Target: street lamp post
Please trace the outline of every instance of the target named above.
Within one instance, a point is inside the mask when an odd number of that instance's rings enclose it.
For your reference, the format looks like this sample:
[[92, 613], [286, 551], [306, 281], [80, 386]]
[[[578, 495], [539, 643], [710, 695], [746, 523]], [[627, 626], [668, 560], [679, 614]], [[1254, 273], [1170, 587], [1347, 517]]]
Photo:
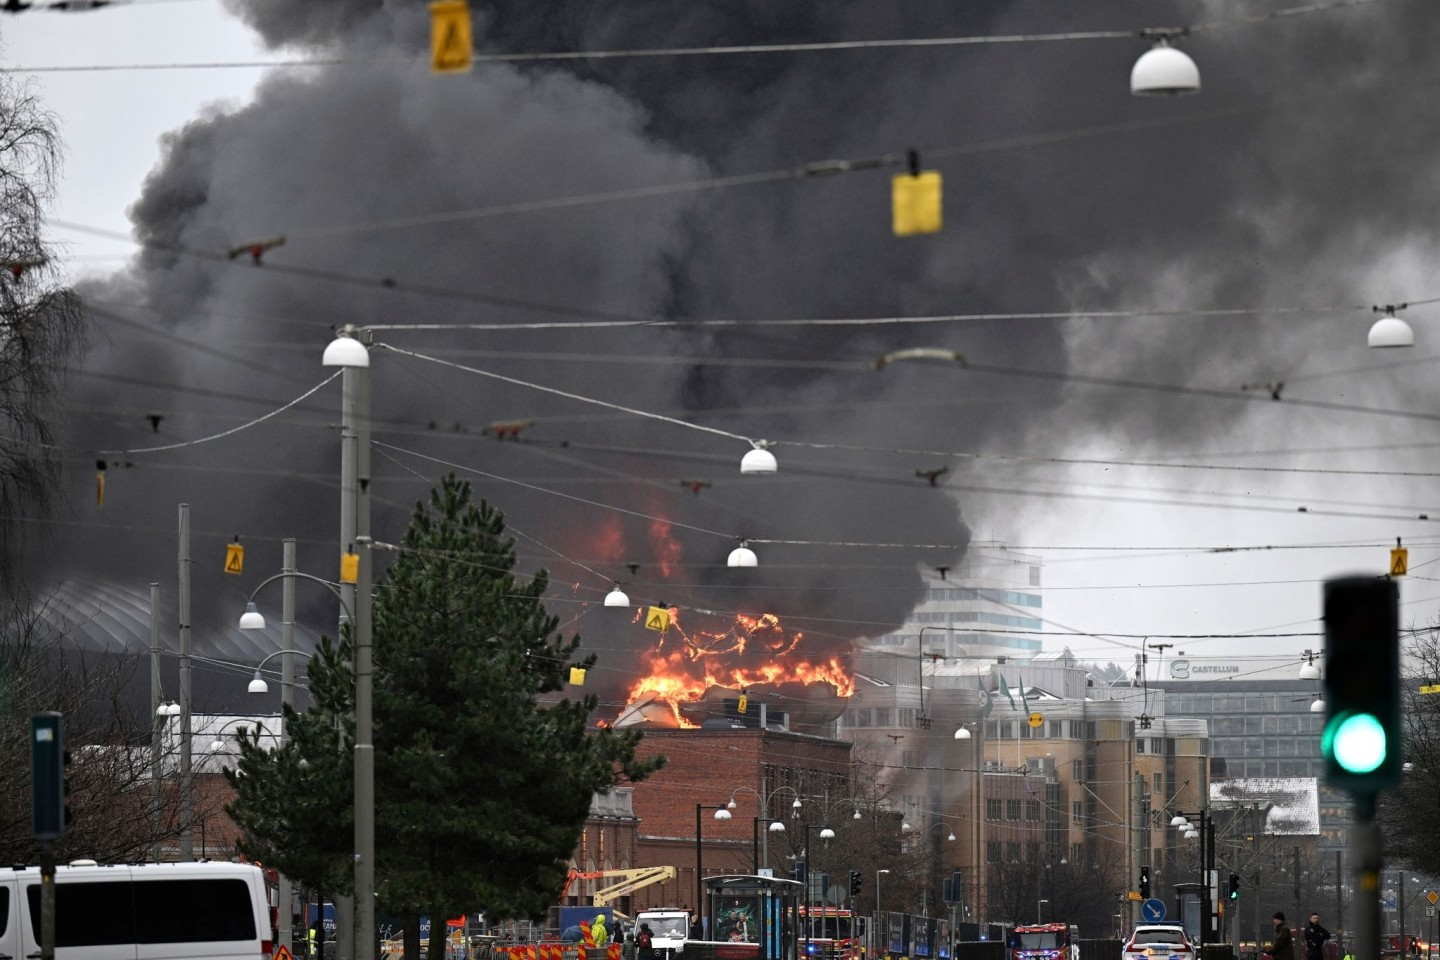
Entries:
[[374, 960], [377, 931], [375, 916], [374, 756], [372, 700], [373, 671], [371, 626], [370, 479], [370, 431], [369, 332], [347, 324], [327, 347], [322, 358], [322, 366], [342, 368], [342, 426], [340, 547], [343, 553], [358, 553], [355, 582], [346, 586], [353, 601], [355, 706], [354, 769], [354, 954], [355, 960]]
[[[805, 918], [805, 929], [804, 933], [805, 955], [809, 956], [811, 934], [814, 919], [810, 893], [812, 886], [811, 880], [813, 864], [810, 853], [810, 835], [815, 826], [807, 822], [804, 825], [804, 838], [803, 853], [805, 860], [804, 890], [802, 892], [802, 902], [804, 906]], [[818, 834], [822, 839], [829, 840], [835, 836], [835, 831], [826, 824], [820, 828]]]
[[1197, 835], [1199, 843], [1201, 882], [1201, 944], [1214, 942], [1215, 934], [1210, 885], [1210, 878], [1213, 872], [1214, 856], [1214, 824], [1207, 809], [1192, 813], [1177, 811], [1171, 821], [1171, 825], [1183, 831], [1192, 829], [1189, 818], [1197, 818], [1199, 825]]
[[[785, 828], [784, 822], [769, 815], [769, 803], [778, 794], [784, 791], [788, 791], [794, 794], [791, 817], [797, 817], [804, 804], [794, 787], [780, 786], [765, 796], [751, 787], [741, 786], [733, 789], [724, 809], [733, 813], [738, 807], [735, 797], [737, 793], [744, 791], [755, 795], [761, 809], [762, 817], [755, 818], [757, 825], [752, 828], [752, 858], [754, 865], [754, 871], [758, 876], [762, 864], [769, 867], [768, 832], [784, 832]], [[758, 821], [762, 819], [770, 821], [765, 836], [760, 837]], [[759, 844], [753, 844], [758, 836]]]
[[880, 952], [880, 935], [881, 897], [880, 878], [882, 874], [889, 874], [891, 870], [882, 868], [876, 870], [875, 893], [875, 912], [872, 922], [872, 929], [873, 953], [878, 956]]
[[720, 805], [696, 803], [696, 835], [695, 858], [696, 888], [695, 918], [703, 918], [703, 890], [702, 851], [702, 820], [701, 815], [703, 810], [714, 810], [713, 818], [717, 820], [727, 820], [732, 817], [727, 805]]

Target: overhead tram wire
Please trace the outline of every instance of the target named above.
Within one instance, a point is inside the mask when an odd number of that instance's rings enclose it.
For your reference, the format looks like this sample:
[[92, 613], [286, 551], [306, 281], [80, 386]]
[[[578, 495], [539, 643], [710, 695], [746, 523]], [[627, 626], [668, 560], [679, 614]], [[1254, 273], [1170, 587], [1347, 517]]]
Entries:
[[[643, 48], [606, 50], [499, 53], [472, 53], [473, 64], [586, 61], [625, 59], [845, 52], [907, 48], [933, 48], [1104, 40], [1134, 40], [1145, 36], [1144, 31], [1129, 29], [924, 38], [902, 38], [799, 43], [716, 45], [697, 47]], [[235, 69], [280, 66], [308, 67], [376, 64], [420, 64], [428, 61], [428, 54], [410, 56], [317, 58], [283, 61], [247, 61], [150, 64], [75, 65], [37, 65], [0, 68], [0, 72], [48, 73], [53, 72], [96, 72], [134, 70]], [[1185, 28], [1191, 33], [1258, 25], [1298, 16], [1335, 11], [1399, 0], [1326, 0], [1262, 14], [1201, 22]]]

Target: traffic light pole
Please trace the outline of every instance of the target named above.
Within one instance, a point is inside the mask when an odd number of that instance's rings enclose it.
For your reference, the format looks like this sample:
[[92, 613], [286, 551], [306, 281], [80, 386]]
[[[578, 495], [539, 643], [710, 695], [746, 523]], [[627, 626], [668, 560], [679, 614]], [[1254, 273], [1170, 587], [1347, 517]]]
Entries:
[[1350, 952], [1356, 960], [1379, 960], [1381, 910], [1380, 905], [1380, 879], [1382, 875], [1383, 863], [1380, 829], [1375, 820], [1375, 806], [1373, 797], [1356, 796], [1356, 813], [1350, 829], [1350, 845], [1353, 876], [1357, 896], [1353, 905], [1353, 931]]

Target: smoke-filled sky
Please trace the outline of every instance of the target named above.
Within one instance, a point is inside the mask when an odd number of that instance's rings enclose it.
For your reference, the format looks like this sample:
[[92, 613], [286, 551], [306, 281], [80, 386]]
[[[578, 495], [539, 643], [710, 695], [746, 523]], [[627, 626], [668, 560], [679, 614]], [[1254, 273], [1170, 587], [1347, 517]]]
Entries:
[[[1201, 68], [1203, 92], [1183, 99], [1132, 98], [1128, 71], [1148, 44], [1138, 38], [480, 65], [468, 76], [430, 76], [425, 3], [227, 0], [231, 17], [201, 0], [0, 21], [4, 60], [26, 65], [316, 58], [327, 66], [42, 74], [72, 152], [57, 218], [132, 232], [143, 251], [56, 226], [75, 252], [128, 250], [126, 262], [73, 264], [94, 307], [94, 345], [67, 389], [65, 511], [34, 540], [31, 574], [174, 583], [176, 504], [193, 505], [197, 621], [225, 622], [280, 558], [280, 537], [300, 538], [300, 568], [330, 576], [338, 545], [338, 381], [278, 417], [213, 443], [157, 453], [115, 453], [211, 436], [274, 410], [325, 379], [318, 359], [336, 324], [375, 325], [377, 342], [612, 405], [591, 404], [381, 349], [373, 350], [375, 538], [397, 543], [410, 505], [451, 468], [506, 511], [527, 569], [549, 568], [563, 624], [606, 650], [651, 639], [595, 603], [619, 579], [635, 601], [779, 616], [826, 649], [894, 629], [920, 595], [918, 568], [957, 564], [968, 539], [1001, 540], [1045, 559], [1047, 647], [1125, 663], [1148, 638], [1190, 653], [1290, 655], [1315, 646], [1321, 578], [1384, 567], [1396, 536], [1412, 546], [1402, 619], [1424, 625], [1434, 616], [1435, 502], [1437, 387], [1433, 305], [1408, 309], [1418, 346], [1403, 353], [1366, 351], [1372, 306], [1440, 298], [1434, 267], [1440, 125], [1433, 120], [1440, 21], [1423, 0], [1385, 0], [1266, 20], [1289, 3], [1021, 2], [511, 2], [472, 4], [482, 51], [504, 53], [1091, 32], [1208, 24], [1179, 42]], [[894, 238], [888, 219], [892, 168], [460, 218], [452, 214], [905, 152], [945, 175], [945, 229], [935, 236]], [[776, 477], [740, 477], [744, 441], [618, 410], [640, 409], [775, 445]], [[238, 534], [250, 548], [244, 578], [220, 574], [223, 543]], [[915, 346], [957, 351], [967, 363], [873, 360]], [[227, 250], [279, 234], [287, 239], [257, 267]], [[761, 565], [749, 573], [724, 567], [738, 538], [751, 538]], [[495, 421], [535, 421], [512, 443], [481, 434]], [[144, 170], [98, 193], [81, 171]], [[95, 506], [95, 459], [112, 461], [106, 501]], [[850, 326], [766, 322], [873, 317]]]

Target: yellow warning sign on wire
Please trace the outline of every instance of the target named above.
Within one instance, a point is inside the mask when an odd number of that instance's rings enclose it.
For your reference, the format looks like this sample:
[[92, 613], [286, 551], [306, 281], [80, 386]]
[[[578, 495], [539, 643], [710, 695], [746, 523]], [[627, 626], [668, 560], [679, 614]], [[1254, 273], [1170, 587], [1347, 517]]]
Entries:
[[226, 556], [224, 570], [227, 574], [239, 575], [243, 573], [244, 547], [238, 542], [232, 542], [226, 544]]
[[913, 174], [902, 174], [892, 177], [892, 229], [895, 237], [938, 232], [942, 227], [942, 177], [938, 171], [918, 171]]
[[473, 52], [470, 10], [467, 0], [438, 0], [430, 4], [432, 24], [432, 73], [448, 73], [467, 72], [471, 69]]
[[1402, 547], [1390, 549], [1390, 568], [1389, 572], [1390, 576], [1403, 576], [1407, 574], [1408, 568], [1408, 550]]
[[1043, 724], [1044, 720], [1043, 715], [1037, 712], [1034, 712], [1028, 715], [1028, 723], [1031, 728], [1038, 728]]
[[669, 628], [671, 616], [668, 609], [660, 607], [650, 606], [647, 611], [645, 623], [646, 628], [659, 632], [663, 632]]
[[346, 551], [341, 557], [339, 581], [343, 583], [354, 584], [358, 582], [359, 555], [352, 551]]

